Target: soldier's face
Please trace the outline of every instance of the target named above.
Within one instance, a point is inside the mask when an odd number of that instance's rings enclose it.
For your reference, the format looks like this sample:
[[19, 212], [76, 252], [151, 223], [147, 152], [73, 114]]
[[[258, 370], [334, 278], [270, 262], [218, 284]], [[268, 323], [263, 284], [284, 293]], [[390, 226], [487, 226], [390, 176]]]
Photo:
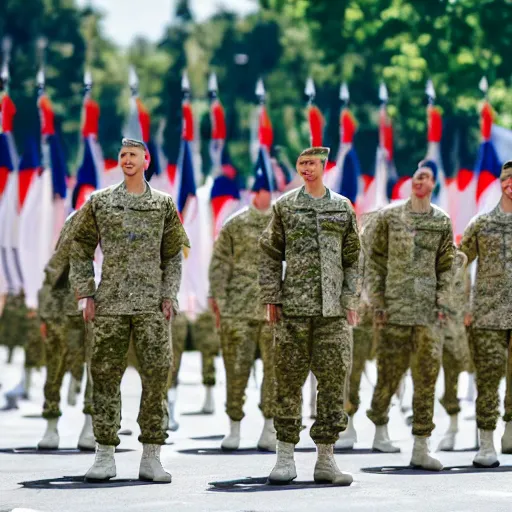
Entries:
[[136, 147], [122, 147], [119, 156], [119, 163], [125, 176], [132, 177], [144, 172], [145, 156], [145, 152], [142, 148]]
[[507, 197], [510, 200], [512, 200], [512, 168], [508, 168], [506, 173], [501, 180], [501, 186], [503, 195]]
[[435, 186], [434, 176], [430, 168], [426, 167], [423, 167], [418, 169], [415, 173], [412, 178], [412, 191], [415, 196], [419, 198], [423, 198], [431, 194]]
[[297, 172], [301, 176], [304, 181], [312, 183], [318, 180], [322, 177], [324, 169], [324, 162], [319, 158], [308, 156], [303, 156], [298, 159], [296, 167]]

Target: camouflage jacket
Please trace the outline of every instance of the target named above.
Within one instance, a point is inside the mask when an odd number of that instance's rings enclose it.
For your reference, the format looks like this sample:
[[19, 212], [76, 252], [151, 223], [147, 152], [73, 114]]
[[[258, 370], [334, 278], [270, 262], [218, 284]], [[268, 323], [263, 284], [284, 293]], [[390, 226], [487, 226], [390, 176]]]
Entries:
[[411, 211], [410, 200], [392, 204], [380, 211], [369, 256], [371, 277], [370, 300], [374, 310], [386, 311], [389, 323], [401, 325], [430, 325], [436, 321], [437, 311], [446, 312], [449, 306], [449, 289], [452, 277], [452, 264], [454, 256], [453, 236], [450, 218], [440, 208], [433, 206], [429, 214], [416, 214]]
[[477, 273], [470, 308], [473, 315], [473, 328], [512, 330], [512, 215], [503, 212], [499, 204], [494, 210], [473, 219], [466, 229], [460, 244], [460, 250], [466, 254], [469, 264], [477, 259]]
[[[97, 315], [115, 315], [132, 314], [159, 311], [163, 299], [171, 299], [174, 309], [178, 311], [177, 294], [181, 280], [182, 248], [190, 244], [170, 195], [152, 189], [147, 183], [145, 192], [139, 196], [128, 194], [124, 182], [93, 193], [83, 208], [72, 241], [70, 279], [78, 298], [94, 297]], [[95, 248], [99, 244], [103, 253], [102, 278], [97, 290], [95, 286], [93, 263]]]
[[[357, 309], [359, 300], [358, 268], [360, 245], [355, 213], [348, 199], [327, 189], [326, 195], [319, 199], [311, 198], [302, 187], [286, 193], [274, 205], [270, 223], [260, 239], [260, 246], [263, 252], [260, 265], [261, 300], [265, 304], [282, 304], [284, 314], [290, 316], [313, 316], [336, 317], [344, 315], [346, 309]], [[285, 269], [283, 280], [283, 261]]]
[[263, 212], [250, 205], [229, 218], [223, 226], [215, 243], [209, 270], [210, 296], [215, 298], [223, 317], [238, 317], [259, 320], [265, 320], [265, 310], [260, 298], [259, 275], [260, 253], [257, 249], [259, 239], [270, 220], [271, 211]]

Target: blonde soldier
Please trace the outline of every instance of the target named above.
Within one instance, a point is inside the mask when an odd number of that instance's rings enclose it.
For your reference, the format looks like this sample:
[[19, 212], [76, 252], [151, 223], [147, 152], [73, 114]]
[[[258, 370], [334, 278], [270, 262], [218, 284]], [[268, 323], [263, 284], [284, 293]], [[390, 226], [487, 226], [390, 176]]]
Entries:
[[458, 396], [458, 380], [459, 374], [469, 367], [469, 351], [464, 318], [466, 302], [466, 295], [470, 286], [470, 279], [466, 255], [458, 250], [454, 259], [452, 283], [450, 289], [450, 310], [448, 314], [444, 331], [443, 357], [442, 361], [444, 376], [444, 394], [441, 403], [450, 417], [450, 425], [439, 445], [438, 450], [447, 451], [453, 451], [455, 444], [455, 438], [458, 431], [458, 415], [461, 411]]
[[370, 298], [375, 314], [375, 321], [381, 329], [377, 350], [377, 362], [378, 376], [368, 416], [376, 426], [373, 449], [385, 452], [401, 451], [391, 443], [387, 432], [388, 415], [391, 399], [396, 390], [405, 371], [411, 366], [414, 387], [413, 406], [413, 424], [414, 446], [411, 461], [413, 467], [436, 471], [440, 471], [444, 466], [429, 454], [428, 440], [434, 428], [433, 418], [435, 395], [435, 386], [441, 362], [442, 342], [435, 322], [444, 322], [449, 304], [447, 298], [452, 275], [451, 271], [454, 254], [452, 226], [448, 215], [430, 203], [437, 175], [437, 165], [431, 161], [421, 161], [413, 176], [411, 198], [405, 202], [391, 205], [380, 211], [370, 252], [371, 290]]
[[348, 422], [347, 429], [341, 433], [335, 447], [341, 449], [351, 449], [357, 441], [357, 433], [355, 429], [353, 419], [360, 406], [360, 388], [361, 378], [366, 365], [366, 361], [371, 359], [374, 352], [374, 340], [373, 315], [368, 297], [369, 275], [369, 251], [373, 236], [374, 229], [378, 218], [378, 212], [372, 212], [363, 214], [360, 233], [361, 243], [361, 249], [359, 263], [359, 269], [361, 277], [361, 299], [358, 312], [360, 317], [360, 323], [353, 328], [353, 355], [351, 372], [349, 381], [348, 398], [346, 409], [348, 416]]
[[223, 440], [221, 446], [222, 450], [235, 450], [239, 448], [240, 440], [240, 423], [244, 416], [243, 408], [245, 393], [258, 346], [262, 357], [264, 374], [261, 389], [260, 408], [264, 417], [264, 426], [258, 444], [258, 449], [266, 451], [275, 451], [276, 437], [273, 421], [275, 409], [275, 392], [274, 352], [272, 332], [265, 320], [265, 309], [260, 300], [259, 277], [259, 252], [255, 252], [259, 239], [270, 220], [271, 193], [268, 177], [260, 170], [253, 188], [254, 195], [250, 206], [233, 215], [224, 225], [215, 244], [209, 270], [210, 290], [210, 303], [220, 325], [222, 352], [226, 373], [227, 400], [226, 411], [230, 419], [230, 433]]
[[[128, 346], [132, 336], [141, 371], [142, 389], [141, 405], [138, 419], [141, 429], [139, 441], [143, 443], [143, 453], [139, 471], [139, 479], [170, 483], [172, 477], [160, 464], [160, 450], [167, 437], [165, 425], [167, 383], [172, 361], [172, 349], [169, 337], [169, 322], [178, 309], [177, 295], [181, 274], [182, 250], [189, 242], [171, 197], [151, 188], [144, 178], [144, 170], [149, 166], [149, 153], [144, 143], [133, 139], [123, 139], [118, 161], [124, 175], [124, 181], [117, 185], [95, 192], [83, 207], [74, 236], [71, 261], [71, 280], [79, 299], [85, 299], [84, 321], [94, 323], [94, 342], [91, 360], [94, 408], [94, 434], [98, 444], [95, 462], [84, 478], [94, 480], [105, 480], [116, 476], [114, 449], [120, 442], [118, 435], [121, 406], [120, 383], [125, 369]], [[98, 242], [103, 252], [102, 278], [97, 290], [94, 279], [93, 259]]]
[[[358, 289], [358, 265], [360, 246], [355, 213], [348, 199], [335, 193], [324, 186], [323, 176], [329, 148], [315, 147], [302, 152], [297, 161], [297, 169], [305, 185], [282, 196], [274, 205], [270, 223], [260, 239], [262, 253], [260, 269], [261, 299], [267, 307], [270, 322], [276, 326], [276, 364], [277, 398], [275, 425], [277, 433], [277, 462], [269, 477], [269, 483], [286, 483], [296, 478], [294, 452], [302, 427], [302, 387], [311, 369], [318, 381], [317, 416], [310, 433], [319, 450], [314, 472], [314, 481], [350, 485], [353, 480], [352, 475], [339, 471], [333, 455], [333, 447], [341, 431], [346, 428], [347, 418], [344, 408], [344, 385], [351, 363], [352, 341], [350, 325], [357, 325]], [[283, 263], [287, 264], [283, 281]]]
[[[476, 372], [477, 395], [476, 408], [477, 423], [480, 437], [480, 448], [473, 461], [476, 467], [497, 467], [499, 462], [494, 445], [493, 437], [499, 414], [499, 397], [498, 388], [507, 363], [507, 355], [512, 345], [512, 160], [503, 165], [500, 177], [502, 192], [500, 203], [490, 212], [479, 216], [472, 220], [466, 229], [460, 244], [460, 250], [467, 256], [469, 264], [477, 260], [477, 271], [471, 306], [467, 311], [465, 322], [471, 329], [469, 342], [472, 358]], [[502, 453], [512, 453], [512, 413], [510, 361], [507, 376], [507, 398], [505, 402], [505, 414], [506, 428], [502, 440]]]
[[[61, 231], [55, 251], [45, 269], [45, 280], [39, 294], [39, 316], [42, 322], [42, 331], [45, 337], [47, 369], [46, 381], [44, 389], [45, 400], [43, 408], [43, 416], [47, 421], [47, 427], [43, 437], [38, 444], [38, 450], [58, 449], [59, 443], [58, 420], [61, 415], [60, 404], [60, 390], [66, 369], [70, 343], [74, 347], [81, 347], [83, 354], [78, 354], [83, 365], [85, 354], [84, 340], [85, 336], [85, 328], [82, 316], [78, 309], [78, 305], [68, 280], [69, 268], [69, 254], [72, 242], [73, 232], [81, 213], [77, 212], [68, 217]], [[90, 395], [87, 395], [84, 405], [85, 422], [78, 443], [78, 449], [94, 451], [95, 447], [95, 441], [92, 430], [92, 411], [90, 401]]]

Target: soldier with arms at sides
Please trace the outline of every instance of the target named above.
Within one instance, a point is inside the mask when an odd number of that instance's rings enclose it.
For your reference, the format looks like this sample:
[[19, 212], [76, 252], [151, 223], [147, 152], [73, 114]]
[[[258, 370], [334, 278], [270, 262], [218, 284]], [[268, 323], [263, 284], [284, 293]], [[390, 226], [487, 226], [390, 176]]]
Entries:
[[[172, 345], [169, 334], [169, 323], [178, 310], [177, 295], [181, 277], [182, 251], [189, 242], [171, 197], [151, 188], [144, 178], [144, 170], [149, 166], [149, 152], [143, 142], [131, 139], [123, 139], [119, 157], [119, 163], [124, 175], [123, 183], [93, 193], [82, 209], [72, 245], [70, 278], [79, 299], [85, 299], [84, 318], [86, 322], [93, 322], [95, 339], [91, 357], [91, 373], [93, 381], [94, 433], [97, 443], [96, 460], [86, 475], [86, 479], [105, 480], [116, 476], [114, 456], [115, 447], [120, 443], [118, 435], [121, 407], [120, 384], [126, 367], [128, 346], [132, 335], [139, 365], [142, 384], [142, 395], [138, 420], [141, 430], [139, 440], [143, 445], [143, 453], [139, 471], [139, 479], [170, 483], [171, 475], [164, 470], [160, 461], [160, 449], [166, 439], [166, 398], [168, 377], [172, 362]], [[102, 278], [97, 290], [95, 286], [93, 265], [94, 252], [99, 242], [103, 253]]]
[[[348, 199], [335, 193], [324, 186], [323, 176], [329, 148], [313, 147], [302, 152], [297, 161], [297, 170], [304, 181], [304, 186], [291, 191], [280, 198], [273, 207], [271, 221], [260, 240], [262, 254], [260, 268], [261, 300], [267, 306], [269, 319], [276, 329], [276, 364], [277, 398], [275, 425], [277, 433], [277, 462], [269, 477], [270, 483], [286, 483], [296, 478], [294, 452], [302, 426], [302, 387], [311, 369], [318, 381], [317, 416], [310, 433], [317, 446], [318, 456], [314, 472], [314, 481], [350, 485], [353, 480], [352, 475], [339, 471], [333, 453], [333, 445], [347, 425], [347, 416], [344, 410], [344, 386], [351, 365], [352, 335], [350, 326], [358, 323], [357, 309], [359, 297], [358, 268], [360, 245], [355, 213]], [[283, 263], [285, 263], [285, 274], [283, 280]]]

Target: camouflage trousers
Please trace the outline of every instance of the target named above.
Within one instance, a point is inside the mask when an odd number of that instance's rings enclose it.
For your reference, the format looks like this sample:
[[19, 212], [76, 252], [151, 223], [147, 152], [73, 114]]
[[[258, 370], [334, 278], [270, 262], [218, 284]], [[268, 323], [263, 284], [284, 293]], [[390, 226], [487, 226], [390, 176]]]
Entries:
[[91, 359], [91, 374], [93, 382], [94, 432], [98, 444], [118, 446], [120, 442], [118, 435], [121, 421], [121, 399], [120, 384], [127, 365], [127, 354], [130, 340], [132, 336], [139, 367], [142, 384], [142, 393], [138, 421], [141, 431], [139, 442], [146, 444], [165, 444], [167, 434], [164, 425], [167, 384], [172, 361], [172, 352], [169, 323], [161, 312], [133, 315], [107, 316], [96, 316], [94, 322], [94, 340]]
[[221, 322], [221, 344], [226, 374], [227, 399], [226, 412], [230, 419], [234, 421], [241, 421], [244, 416], [243, 407], [245, 399], [245, 393], [258, 347], [263, 363], [263, 380], [261, 388], [260, 408], [264, 417], [268, 419], [274, 418], [276, 398], [276, 387], [274, 361], [274, 344], [272, 331], [266, 322], [255, 320], [248, 320], [236, 318], [223, 318]]
[[7, 346], [11, 351], [14, 347], [26, 345], [26, 315], [27, 311], [23, 295], [6, 294], [4, 305], [0, 321], [0, 344]]
[[355, 415], [359, 408], [360, 404], [360, 388], [361, 378], [365, 368], [366, 363], [371, 357], [373, 342], [373, 328], [370, 326], [353, 327], [353, 356], [352, 365], [349, 382], [349, 389], [348, 402], [345, 408], [348, 415], [351, 416]]
[[376, 426], [385, 425], [390, 421], [388, 414], [392, 396], [396, 391], [402, 377], [410, 366], [411, 367], [414, 390], [413, 399], [413, 426], [412, 433], [416, 436], [430, 436], [435, 426], [433, 419], [435, 396], [435, 387], [440, 367], [442, 352], [442, 340], [436, 327], [426, 326], [406, 326], [387, 324], [380, 332], [380, 337], [377, 349], [377, 363], [378, 377], [371, 404], [371, 409], [367, 411], [367, 416]]
[[45, 365], [45, 346], [40, 329], [40, 318], [36, 315], [25, 319], [25, 368], [39, 368]]
[[47, 419], [57, 418], [61, 416], [60, 403], [60, 394], [63, 378], [66, 372], [66, 360], [68, 348], [66, 340], [66, 320], [64, 316], [61, 320], [46, 320], [46, 341], [45, 345], [46, 351], [46, 381], [44, 387], [44, 393], [45, 399], [43, 407], [43, 417]]
[[299, 442], [302, 425], [302, 387], [311, 370], [318, 380], [317, 395], [317, 417], [309, 433], [316, 444], [333, 444], [338, 438], [340, 432], [345, 430], [347, 423], [347, 416], [344, 410], [344, 391], [352, 357], [352, 331], [343, 317], [283, 317], [276, 329], [276, 370], [277, 392], [276, 414], [274, 420], [278, 440], [295, 444]]
[[445, 343], [443, 350], [442, 361], [444, 376], [444, 394], [440, 402], [449, 415], [453, 415], [458, 414], [461, 410], [458, 398], [458, 382], [459, 374], [464, 370], [463, 363], [460, 359], [449, 347], [450, 345]]
[[83, 379], [85, 358], [84, 329], [84, 321], [82, 315], [74, 315], [72, 316], [68, 316], [67, 325], [69, 326], [67, 336], [68, 349], [66, 361], [66, 367], [74, 379], [80, 383]]
[[196, 349], [200, 351], [202, 359], [202, 373], [203, 385], [208, 386], [215, 386], [216, 381], [215, 366], [215, 358], [218, 354], [220, 349], [220, 338], [216, 328], [214, 315], [209, 310], [199, 314], [196, 320], [192, 325], [192, 333], [194, 342]]
[[173, 361], [171, 372], [169, 376], [169, 388], [177, 387], [178, 383], [178, 376], [183, 352], [184, 352], [188, 329], [188, 321], [185, 315], [179, 313], [172, 321], [172, 325], [171, 329], [172, 337]]
[[[499, 414], [499, 384], [506, 371], [508, 352], [512, 339], [512, 330], [471, 329], [469, 339], [470, 351], [475, 368], [477, 393], [476, 408], [477, 425], [479, 429], [488, 430], [495, 430]], [[507, 390], [505, 404], [505, 414], [503, 418], [507, 422], [512, 420], [512, 406], [510, 376], [507, 374]]]

